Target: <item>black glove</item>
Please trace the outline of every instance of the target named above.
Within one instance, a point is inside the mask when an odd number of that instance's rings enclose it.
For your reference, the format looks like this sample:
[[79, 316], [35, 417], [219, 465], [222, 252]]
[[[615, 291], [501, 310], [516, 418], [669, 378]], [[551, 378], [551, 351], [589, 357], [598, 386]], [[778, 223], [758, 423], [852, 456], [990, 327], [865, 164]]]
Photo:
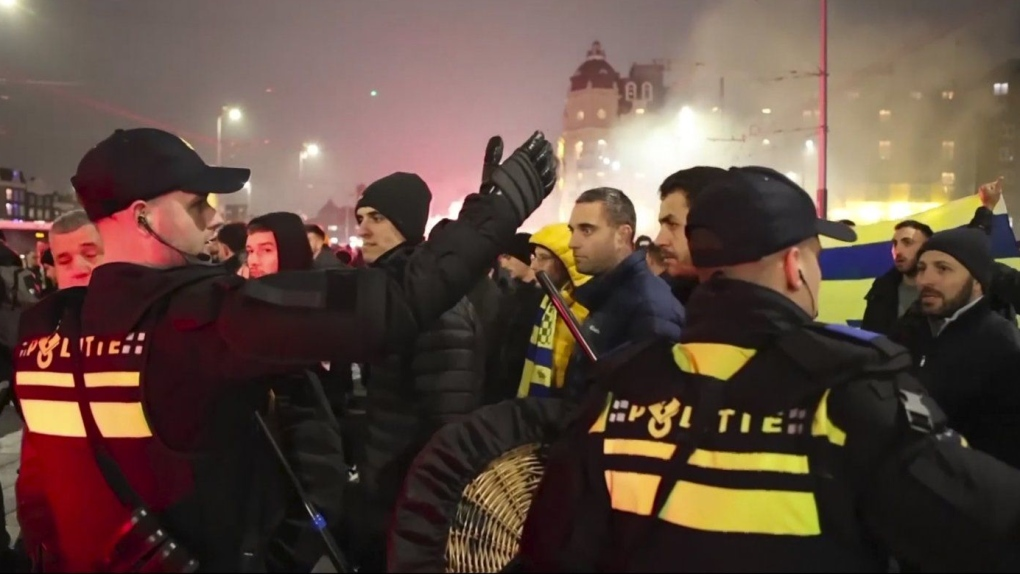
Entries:
[[480, 193], [487, 194], [492, 191], [491, 177], [493, 172], [499, 165], [502, 159], [504, 147], [502, 138], [498, 135], [490, 138], [486, 148], [483, 164]]
[[506, 160], [492, 172], [491, 181], [493, 185], [488, 192], [506, 198], [519, 225], [525, 221], [551, 192], [556, 185], [558, 164], [551, 145], [541, 132], [537, 131]]

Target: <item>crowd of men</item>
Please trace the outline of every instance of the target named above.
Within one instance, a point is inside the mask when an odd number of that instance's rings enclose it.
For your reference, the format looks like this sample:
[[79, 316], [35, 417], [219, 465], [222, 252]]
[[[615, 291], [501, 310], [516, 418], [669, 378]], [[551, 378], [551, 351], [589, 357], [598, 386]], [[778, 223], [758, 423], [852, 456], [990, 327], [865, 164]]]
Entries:
[[[218, 269], [221, 292], [247, 289], [251, 299], [225, 320], [197, 305], [161, 308], [180, 332], [202, 334], [207, 325], [244, 334], [201, 339], [222, 368], [252, 374], [234, 350], [246, 346], [249, 357], [293, 350], [291, 366], [256, 373], [273, 377], [246, 398], [256, 410], [271, 414], [273, 428], [305, 494], [361, 571], [385, 571], [388, 523], [411, 462], [439, 427], [463, 420], [480, 407], [516, 397], [557, 398], [582, 408], [591, 399], [596, 364], [582, 350], [536, 278], [538, 271], [549, 275], [599, 360], [652, 341], [679, 342], [717, 327], [754, 329], [754, 305], [782, 295], [795, 303], [797, 321], [809, 322], [817, 313], [818, 264], [815, 232], [770, 242], [753, 235], [761, 217], [736, 194], [718, 209], [732, 209], [725, 231], [687, 219], [694, 205], [738, 179], [803, 191], [776, 171], [758, 168], [745, 172], [703, 166], [680, 170], [660, 184], [659, 235], [638, 238], [635, 205], [624, 191], [600, 186], [578, 196], [569, 219], [503, 240], [488, 271], [469, 277], [469, 288], [432, 314], [416, 312], [417, 327], [407, 342], [360, 354], [321, 340], [313, 350], [266, 331], [299, 328], [303, 324], [268, 324], [258, 313], [260, 305], [281, 304], [288, 292], [319, 280], [313, 270], [375, 269], [407, 286], [427, 262], [452, 256], [453, 250], [429, 252], [433, 237], [465, 232], [458, 222], [443, 221], [425, 238], [432, 192], [417, 174], [395, 173], [369, 184], [356, 206], [360, 252], [331, 250], [322, 229], [289, 212], [268, 213], [243, 223], [223, 223], [203, 205], [209, 189], [181, 187], [112, 200], [94, 188], [99, 178], [87, 155], [74, 182], [87, 210], [61, 215], [50, 230], [49, 249], [38, 266], [28, 263], [48, 291], [89, 286], [82, 313], [83, 334], [96, 325], [88, 307], [95, 296], [111, 309], [125, 293], [147, 292], [153, 302], [164, 294], [166, 276], [133, 275], [129, 287], [100, 279], [105, 256], [116, 252], [112, 267], [139, 260], [123, 255], [145, 235], [148, 249], [168, 254], [163, 264], [195, 263]], [[1020, 307], [1020, 272], [994, 262], [988, 239], [1002, 188], [991, 184], [980, 188], [983, 205], [966, 228], [938, 231], [910, 219], [891, 228], [890, 272], [877, 279], [868, 295], [863, 329], [883, 334], [907, 349], [910, 371], [946, 413], [947, 425], [967, 438], [971, 447], [1020, 468], [1020, 393], [1013, 379], [1020, 368], [1020, 338], [1014, 310]], [[323, 555], [319, 534], [309, 527], [302, 500], [286, 481], [265, 479], [234, 503], [245, 506], [266, 491], [286, 492], [268, 534], [263, 567], [269, 571], [308, 571]], [[207, 544], [247, 545], [246, 529], [184, 533], [175, 530], [190, 522], [164, 511], [166, 492], [180, 486], [174, 478], [146, 478], [128, 467], [128, 481], [164, 517], [172, 534], [211, 565], [230, 565]], [[33, 481], [57, 464], [39, 462], [51, 452], [40, 442], [25, 447], [19, 489], [19, 517], [28, 531], [49, 531], [34, 501], [53, 493]], [[181, 433], [158, 412], [145, 412], [150, 430], [110, 432], [95, 405], [79, 436], [86, 437], [93, 425], [107, 437], [159, 436], [171, 451], [193, 450], [193, 428]], [[576, 545], [570, 560], [551, 559], [551, 550], [526, 532], [526, 549], [537, 568], [671, 569], [670, 561], [584, 563]], [[202, 255], [170, 236], [173, 225], [156, 202], [169, 191], [181, 194], [174, 209], [205, 218]], [[28, 394], [49, 379], [20, 376], [18, 404], [29, 434], [72, 436], [39, 414], [40, 401], [53, 396]], [[705, 344], [674, 355], [677, 372], [710, 374], [727, 360], [704, 352]], [[362, 285], [330, 290], [327, 304], [306, 298], [293, 304], [325, 315], [342, 305], [331, 298], [347, 296], [361, 305], [373, 295]], [[56, 572], [85, 565], [31, 539], [30, 558]], [[143, 306], [122, 322], [125, 332], [160, 334]], [[178, 389], [180, 409], [219, 409], [216, 403]], [[122, 382], [103, 383], [86, 368], [85, 388], [118, 387]], [[633, 504], [612, 496], [611, 509], [641, 514]], [[210, 366], [193, 357], [195, 365], [180, 365], [184, 378]], [[212, 296], [182, 283], [181, 289], [194, 300]], [[254, 477], [271, 474], [262, 466], [237, 466]], [[192, 360], [164, 347], [170, 365]], [[650, 505], [669, 501], [652, 492], [637, 496]], [[751, 253], [742, 259], [729, 257], [737, 242]], [[605, 438], [605, 454], [629, 439]], [[347, 321], [344, 330], [385, 328]], [[604, 412], [590, 431], [607, 433]], [[694, 222], [718, 235], [693, 236]], [[96, 504], [124, 502], [119, 491]], [[173, 146], [149, 133], [134, 137], [160, 140], [151, 146]], [[706, 531], [716, 527], [690, 523], [684, 527]], [[623, 485], [626, 466], [612, 471]], [[256, 284], [283, 289], [256, 293]], [[85, 556], [89, 551], [74, 547], [68, 555]], [[534, 512], [549, 510], [547, 495]], [[128, 370], [117, 363], [99, 371]], [[614, 490], [609, 477], [597, 488]], [[564, 511], [577, 525], [588, 521]], [[487, 159], [490, 175], [499, 158]], [[703, 488], [688, 495], [711, 497]], [[607, 401], [600, 394], [596, 414]], [[680, 413], [679, 403], [665, 421]]]

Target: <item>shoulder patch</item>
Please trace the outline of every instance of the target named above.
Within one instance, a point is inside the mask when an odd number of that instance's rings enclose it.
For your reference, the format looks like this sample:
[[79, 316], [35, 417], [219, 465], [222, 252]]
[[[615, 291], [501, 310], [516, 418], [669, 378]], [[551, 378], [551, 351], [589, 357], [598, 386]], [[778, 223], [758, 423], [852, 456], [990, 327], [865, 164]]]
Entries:
[[842, 334], [852, 338], [858, 339], [864, 341], [871, 341], [882, 336], [881, 334], [868, 331], [846, 325], [836, 324], [827, 324], [824, 328], [830, 331]]
[[841, 324], [828, 324], [816, 322], [808, 325], [808, 329], [827, 337], [849, 343], [877, 350], [888, 359], [902, 355], [909, 355], [905, 348], [889, 339], [884, 335]]

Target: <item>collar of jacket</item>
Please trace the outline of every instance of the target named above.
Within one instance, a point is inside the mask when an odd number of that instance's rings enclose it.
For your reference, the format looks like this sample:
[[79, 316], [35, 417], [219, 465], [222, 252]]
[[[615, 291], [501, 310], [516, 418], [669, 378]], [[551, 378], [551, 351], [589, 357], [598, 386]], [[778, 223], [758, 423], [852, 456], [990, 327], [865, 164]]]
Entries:
[[688, 323], [681, 337], [681, 343], [696, 342], [711, 342], [728, 344], [748, 348], [761, 348], [778, 335], [811, 322], [811, 317], [788, 298], [769, 288], [743, 281], [725, 278], [715, 278], [696, 287], [689, 301], [688, 312]]
[[646, 262], [643, 249], [634, 252], [612, 269], [600, 275], [594, 277], [586, 283], [577, 287], [574, 293], [574, 298], [577, 302], [590, 310], [597, 309], [624, 285], [643, 272], [651, 274]]
[[[992, 313], [991, 307], [987, 297], [983, 296], [962, 307], [951, 316], [943, 319], [932, 320], [931, 318], [927, 318], [927, 323], [933, 337], [937, 337], [943, 334], [948, 329], [954, 330], [967, 328], [968, 325], [978, 322], [984, 317]], [[918, 312], [920, 312], [920, 301], [916, 303]]]

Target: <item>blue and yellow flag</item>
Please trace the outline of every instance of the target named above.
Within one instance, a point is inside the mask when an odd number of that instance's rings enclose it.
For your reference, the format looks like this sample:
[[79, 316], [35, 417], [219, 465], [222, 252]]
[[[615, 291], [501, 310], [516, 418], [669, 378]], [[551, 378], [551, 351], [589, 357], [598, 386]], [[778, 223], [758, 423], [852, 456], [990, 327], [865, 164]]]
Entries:
[[[891, 240], [897, 220], [855, 227], [859, 241], [850, 245], [823, 238], [823, 249], [820, 259], [823, 281], [819, 298], [819, 321], [830, 323], [843, 323], [857, 326], [863, 317], [866, 304], [864, 298], [876, 278], [884, 274], [892, 267]], [[936, 232], [968, 224], [981, 204], [979, 196], [973, 195], [903, 219], [913, 219], [928, 225]], [[1012, 267], [1020, 269], [1020, 253], [1017, 249], [1004, 203], [1000, 202], [996, 209], [992, 237], [993, 254], [996, 259]]]

